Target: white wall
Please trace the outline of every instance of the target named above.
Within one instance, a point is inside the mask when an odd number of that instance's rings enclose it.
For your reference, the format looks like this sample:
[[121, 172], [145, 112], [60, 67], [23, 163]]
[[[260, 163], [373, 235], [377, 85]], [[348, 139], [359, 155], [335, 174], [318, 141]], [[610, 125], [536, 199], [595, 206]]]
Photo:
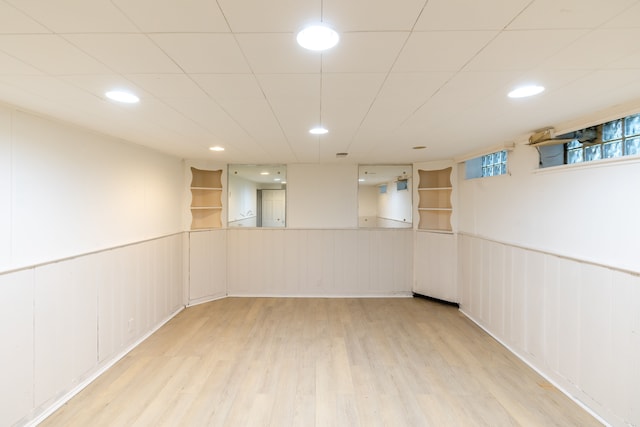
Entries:
[[358, 166], [354, 164], [288, 164], [287, 169], [287, 227], [292, 228], [354, 228], [358, 226]]
[[640, 357], [640, 257], [640, 198], [636, 197], [640, 173], [640, 162], [636, 159], [537, 171], [537, 150], [527, 146], [518, 146], [509, 156], [510, 175], [465, 181], [462, 167], [458, 181], [459, 195], [457, 208], [461, 235], [459, 239], [459, 281], [461, 309], [525, 360], [613, 425], [640, 425], [640, 411], [637, 398], [640, 394], [640, 373], [636, 364]]
[[118, 358], [129, 348], [181, 308], [184, 303], [183, 212], [186, 190], [182, 160], [109, 137], [32, 115], [7, 107], [0, 107], [0, 335], [3, 339], [0, 363], [0, 425], [11, 425], [35, 419], [58, 404], [63, 398]]
[[0, 242], [0, 271], [10, 270], [178, 232], [182, 229], [181, 209], [175, 209], [184, 202], [183, 164], [180, 160], [154, 151], [8, 108], [0, 108], [0, 198]]
[[640, 197], [635, 197], [640, 176], [640, 159], [612, 162], [605, 161], [580, 167], [561, 167], [550, 170], [537, 170], [538, 156], [534, 147], [520, 146], [509, 153], [508, 164], [510, 175], [470, 180], [464, 180], [464, 167], [459, 170], [460, 207], [456, 210], [459, 216], [458, 226], [461, 231], [508, 243], [633, 271], [640, 273], [640, 220]]

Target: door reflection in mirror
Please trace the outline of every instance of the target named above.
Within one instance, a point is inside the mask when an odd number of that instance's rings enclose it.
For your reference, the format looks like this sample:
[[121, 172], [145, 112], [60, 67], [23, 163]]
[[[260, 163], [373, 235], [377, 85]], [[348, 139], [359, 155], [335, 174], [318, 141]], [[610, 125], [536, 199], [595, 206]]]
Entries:
[[229, 165], [228, 178], [228, 227], [285, 227], [286, 223], [286, 165]]
[[412, 228], [412, 222], [412, 165], [359, 165], [358, 205], [359, 227], [364, 228]]

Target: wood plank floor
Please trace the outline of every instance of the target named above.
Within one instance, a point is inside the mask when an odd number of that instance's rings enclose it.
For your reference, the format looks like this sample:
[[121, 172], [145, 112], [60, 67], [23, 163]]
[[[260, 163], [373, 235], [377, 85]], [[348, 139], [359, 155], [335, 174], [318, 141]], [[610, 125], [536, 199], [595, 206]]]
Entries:
[[43, 426], [384, 426], [591, 426], [600, 424], [461, 314], [456, 308], [421, 299], [329, 299], [227, 298], [186, 309], [45, 421]]

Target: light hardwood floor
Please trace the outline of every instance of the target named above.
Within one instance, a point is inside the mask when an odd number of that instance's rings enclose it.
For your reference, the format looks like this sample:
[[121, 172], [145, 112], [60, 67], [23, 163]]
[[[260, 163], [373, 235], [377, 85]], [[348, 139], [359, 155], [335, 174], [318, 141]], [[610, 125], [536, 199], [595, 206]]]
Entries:
[[461, 314], [456, 308], [421, 299], [329, 299], [227, 298], [186, 309], [45, 421], [42, 426], [373, 426], [591, 426], [600, 424]]

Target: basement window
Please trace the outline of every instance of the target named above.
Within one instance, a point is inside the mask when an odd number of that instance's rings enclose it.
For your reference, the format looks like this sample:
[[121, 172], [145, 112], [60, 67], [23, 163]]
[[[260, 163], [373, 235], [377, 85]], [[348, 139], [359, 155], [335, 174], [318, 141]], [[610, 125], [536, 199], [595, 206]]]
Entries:
[[507, 172], [507, 151], [505, 150], [500, 151], [478, 157], [465, 162], [465, 178], [468, 179], [505, 175]]
[[588, 137], [574, 139], [567, 143], [555, 145], [548, 145], [539, 147], [540, 159], [540, 167], [542, 168], [567, 164], [574, 164], [636, 155], [640, 154], [640, 113], [639, 113], [576, 131], [569, 134], [576, 135], [587, 135]]

